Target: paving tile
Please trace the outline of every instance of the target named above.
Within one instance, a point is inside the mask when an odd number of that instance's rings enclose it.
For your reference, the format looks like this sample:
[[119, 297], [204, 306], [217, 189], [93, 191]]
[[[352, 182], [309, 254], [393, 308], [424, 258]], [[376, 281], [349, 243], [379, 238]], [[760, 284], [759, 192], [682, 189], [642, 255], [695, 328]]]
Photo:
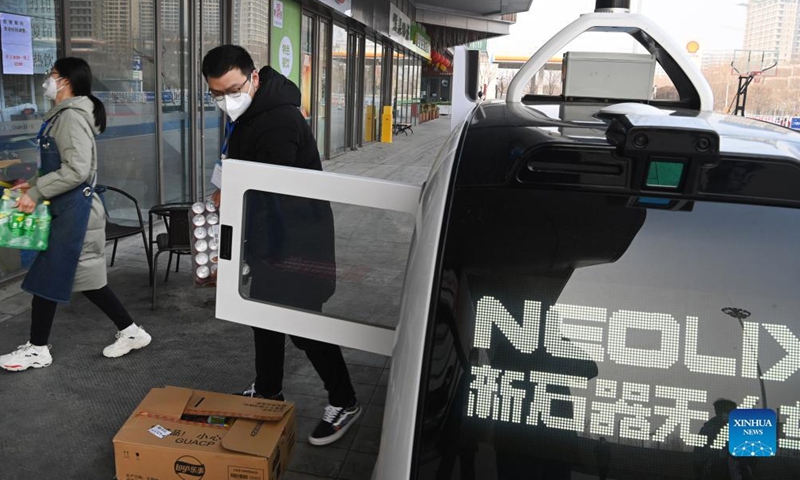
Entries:
[[389, 357], [372, 353], [346, 348], [342, 348], [343, 355], [347, 364], [350, 365], [356, 365], [376, 367], [384, 367]]
[[378, 382], [379, 387], [380, 386], [388, 386], [389, 382], [390, 370], [387, 366], [383, 371]]
[[348, 365], [348, 367], [351, 379], [354, 383], [363, 383], [376, 385], [380, 379], [383, 370], [382, 368], [357, 365]]
[[384, 386], [376, 386], [370, 404], [380, 406], [385, 406], [386, 398], [388, 387]]
[[384, 407], [373, 405], [369, 405], [366, 409], [360, 420], [362, 426], [377, 428], [381, 428], [382, 424], [384, 412]]
[[348, 453], [347, 449], [342, 449], [327, 447], [316, 447], [306, 443], [298, 442], [295, 446], [294, 457], [288, 469], [295, 472], [325, 477], [330, 477], [335, 478], [339, 475]]
[[356, 433], [350, 450], [363, 453], [377, 454], [379, 451], [381, 432], [380, 428], [367, 427], [362, 425]]
[[323, 477], [296, 472], [291, 470], [287, 470], [281, 478], [284, 480], [335, 480], [331, 477]]
[[25, 292], [22, 292], [12, 295], [5, 299], [0, 304], [0, 313], [10, 315], [17, 315], [26, 311], [30, 310], [32, 297], [31, 295]]
[[371, 480], [373, 470], [377, 458], [376, 454], [363, 453], [351, 451], [348, 455], [337, 479], [348, 480]]

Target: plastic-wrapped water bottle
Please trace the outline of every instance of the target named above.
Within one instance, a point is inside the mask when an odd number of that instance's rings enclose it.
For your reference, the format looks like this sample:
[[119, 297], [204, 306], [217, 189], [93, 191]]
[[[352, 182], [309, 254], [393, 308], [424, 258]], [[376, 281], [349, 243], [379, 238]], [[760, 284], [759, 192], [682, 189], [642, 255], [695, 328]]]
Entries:
[[11, 236], [10, 226], [11, 216], [14, 210], [15, 201], [11, 199], [8, 189], [5, 189], [0, 203], [0, 244], [7, 246]]
[[35, 218], [36, 229], [33, 248], [37, 250], [46, 250], [49, 244], [50, 226], [52, 218], [49, 207], [50, 203], [49, 201], [45, 201], [36, 207], [34, 214]]

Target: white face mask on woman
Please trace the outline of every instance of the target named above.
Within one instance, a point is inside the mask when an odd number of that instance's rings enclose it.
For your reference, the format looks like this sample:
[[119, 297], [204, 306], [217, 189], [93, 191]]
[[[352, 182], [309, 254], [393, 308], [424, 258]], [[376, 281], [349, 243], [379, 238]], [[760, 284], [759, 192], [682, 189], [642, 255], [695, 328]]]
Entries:
[[65, 87], [65, 85], [59, 88], [57, 86], [57, 81], [63, 77], [53, 78], [52, 76], [48, 76], [48, 77], [42, 85], [44, 89], [44, 96], [52, 100], [55, 100], [59, 91]]
[[215, 98], [215, 102], [220, 109], [230, 117], [231, 121], [235, 121], [248, 109], [252, 102], [252, 97], [249, 95], [252, 88], [252, 77], [248, 82], [250, 85], [247, 92], [239, 92], [231, 94], [225, 94], [222, 98], [218, 99]]

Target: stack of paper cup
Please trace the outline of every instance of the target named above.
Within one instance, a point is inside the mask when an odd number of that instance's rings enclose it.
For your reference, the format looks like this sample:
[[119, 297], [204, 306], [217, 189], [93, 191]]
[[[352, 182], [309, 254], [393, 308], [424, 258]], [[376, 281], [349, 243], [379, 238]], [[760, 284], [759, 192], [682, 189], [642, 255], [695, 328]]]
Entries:
[[214, 286], [216, 281], [218, 262], [219, 230], [219, 216], [215, 205], [210, 202], [198, 202], [193, 204], [190, 214], [190, 220], [193, 228], [192, 249], [192, 255], [196, 286]]

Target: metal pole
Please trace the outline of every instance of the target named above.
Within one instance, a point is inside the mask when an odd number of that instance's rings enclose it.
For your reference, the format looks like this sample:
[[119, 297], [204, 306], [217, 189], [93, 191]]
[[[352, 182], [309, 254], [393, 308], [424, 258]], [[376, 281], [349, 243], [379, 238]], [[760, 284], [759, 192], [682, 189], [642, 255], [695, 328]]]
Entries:
[[197, 53], [198, 47], [198, 22], [196, 22], [198, 9], [196, 1], [189, 1], [189, 14], [190, 18], [189, 25], [189, 68], [190, 72], [189, 79], [189, 143], [190, 149], [189, 174], [190, 180], [190, 197], [193, 201], [198, 199], [197, 180], [197, 161], [198, 155], [197, 140], [198, 136], [197, 132], [198, 126], [199, 96], [197, 72], [198, 57]]
[[[724, 313], [737, 319], [743, 331], [744, 331], [744, 327], [743, 320], [751, 316], [751, 312], [740, 308], [730, 307], [726, 307], [721, 309], [723, 313]], [[756, 358], [757, 374], [759, 380], [762, 398], [763, 409], [768, 407], [766, 391], [761, 368], [760, 361]]]
[[157, 176], [156, 189], [157, 203], [165, 203], [165, 199], [164, 176], [165, 178], [164, 163], [163, 134], [163, 101], [161, 93], [164, 89], [163, 74], [163, 63], [162, 59], [163, 51], [163, 30], [162, 19], [160, 13], [163, 0], [156, 0], [154, 3], [154, 29], [155, 33], [154, 56], [155, 73], [156, 77], [155, 82], [155, 136], [157, 148]]

